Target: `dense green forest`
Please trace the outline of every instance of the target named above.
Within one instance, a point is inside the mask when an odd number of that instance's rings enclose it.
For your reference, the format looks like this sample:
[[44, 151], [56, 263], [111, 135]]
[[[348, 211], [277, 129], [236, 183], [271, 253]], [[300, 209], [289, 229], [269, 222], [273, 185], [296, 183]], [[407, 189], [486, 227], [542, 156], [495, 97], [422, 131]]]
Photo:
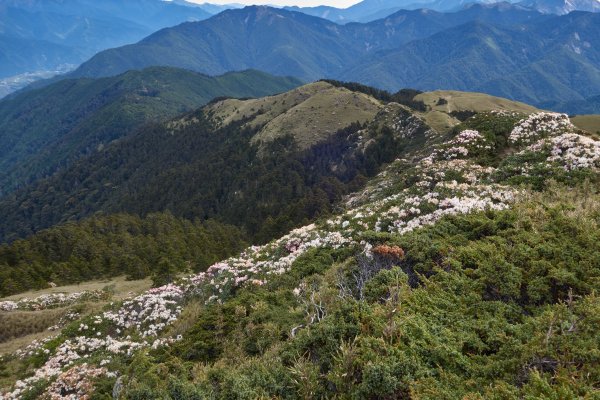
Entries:
[[172, 280], [178, 273], [203, 270], [211, 264], [242, 249], [244, 245], [243, 235], [237, 228], [210, 221], [205, 223], [182, 220], [168, 213], [154, 213], [141, 218], [132, 215], [118, 214], [89, 218], [79, 223], [68, 223], [47, 229], [27, 239], [0, 246], [0, 297], [32, 289], [46, 288], [50, 282], [60, 285], [126, 274], [129, 279], [140, 279], [152, 275], [158, 285], [165, 279]]

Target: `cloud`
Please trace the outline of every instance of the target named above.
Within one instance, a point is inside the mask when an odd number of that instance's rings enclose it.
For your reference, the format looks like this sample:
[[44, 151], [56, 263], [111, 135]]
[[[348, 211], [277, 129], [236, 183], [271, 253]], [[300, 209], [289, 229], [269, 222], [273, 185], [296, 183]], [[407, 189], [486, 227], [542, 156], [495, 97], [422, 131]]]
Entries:
[[215, 4], [219, 4], [238, 3], [247, 5], [262, 4], [283, 6], [296, 5], [302, 7], [316, 6], [321, 5], [327, 5], [342, 8], [348, 7], [359, 2], [356, 0], [187, 0], [196, 3], [202, 3], [207, 2]]

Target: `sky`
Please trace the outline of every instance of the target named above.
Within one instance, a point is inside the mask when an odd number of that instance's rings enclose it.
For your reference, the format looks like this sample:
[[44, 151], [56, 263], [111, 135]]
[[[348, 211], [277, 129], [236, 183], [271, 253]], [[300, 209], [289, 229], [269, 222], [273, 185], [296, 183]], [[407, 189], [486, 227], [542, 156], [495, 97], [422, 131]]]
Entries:
[[237, 3], [250, 5], [253, 4], [286, 5], [295, 5], [303, 7], [322, 5], [328, 5], [341, 8], [348, 7], [360, 1], [361, 0], [187, 0], [192, 2], [201, 3], [207, 2], [209, 3], [218, 4]]

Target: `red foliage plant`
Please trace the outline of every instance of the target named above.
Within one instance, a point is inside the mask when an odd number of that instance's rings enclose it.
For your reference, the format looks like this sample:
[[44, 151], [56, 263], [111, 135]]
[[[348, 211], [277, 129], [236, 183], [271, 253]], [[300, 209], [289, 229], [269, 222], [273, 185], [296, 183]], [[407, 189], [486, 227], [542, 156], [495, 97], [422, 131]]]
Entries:
[[399, 261], [405, 258], [405, 253], [403, 249], [398, 246], [378, 245], [372, 249], [373, 254], [382, 258], [388, 259], [391, 261]]

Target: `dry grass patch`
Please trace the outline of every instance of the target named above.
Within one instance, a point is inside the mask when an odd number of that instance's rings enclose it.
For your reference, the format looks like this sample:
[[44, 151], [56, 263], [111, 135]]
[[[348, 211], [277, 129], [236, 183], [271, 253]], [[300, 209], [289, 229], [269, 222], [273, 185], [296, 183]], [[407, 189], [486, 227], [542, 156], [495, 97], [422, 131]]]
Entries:
[[581, 115], [570, 118], [573, 124], [579, 128], [593, 134], [594, 138], [598, 139], [600, 136], [600, 115]]
[[64, 294], [76, 293], [86, 291], [94, 291], [109, 288], [113, 296], [113, 300], [119, 300], [144, 291], [151, 287], [151, 281], [149, 278], [141, 280], [128, 280], [123, 276], [120, 277], [83, 282], [82, 283], [38, 290], [33, 290], [2, 298], [0, 301], [10, 300], [15, 301], [24, 298], [35, 298], [47, 294], [66, 293]]
[[118, 301], [138, 294], [150, 288], [151, 284], [150, 279], [127, 281], [124, 276], [108, 280], [97, 280], [74, 285], [63, 286], [35, 291], [31, 291], [8, 297], [1, 300], [18, 300], [22, 298], [35, 298], [42, 295], [57, 293], [70, 293], [99, 290], [109, 290], [112, 295], [109, 299], [95, 302], [84, 302], [65, 307], [47, 309], [36, 311], [20, 311], [0, 312], [0, 355], [10, 353], [29, 344], [33, 339], [40, 339], [56, 333], [47, 329], [57, 324], [70, 311], [76, 311], [82, 317], [99, 311], [111, 301]]
[[431, 111], [420, 114], [428, 125], [435, 130], [439, 132], [447, 132], [453, 127], [461, 122], [452, 116], [451, 113], [465, 111], [482, 112], [496, 110], [512, 111], [526, 114], [530, 114], [539, 111], [537, 108], [523, 103], [489, 95], [481, 93], [441, 90], [422, 93], [414, 97], [414, 101], [423, 101]]
[[256, 128], [261, 128], [260, 132], [252, 139], [254, 143], [267, 143], [288, 134], [294, 137], [300, 148], [306, 148], [326, 138], [340, 129], [344, 128], [357, 121], [363, 123], [372, 120], [381, 109], [382, 105], [378, 100], [362, 93], [356, 93], [344, 88], [334, 86], [325, 82], [312, 83], [282, 94], [258, 99], [244, 100], [230, 99], [216, 103], [207, 108], [207, 112], [212, 114], [213, 120], [223, 125], [246, 118], [251, 118], [247, 125]]
[[0, 325], [2, 328], [0, 331], [0, 343], [6, 342], [12, 339], [19, 338], [27, 335], [44, 331], [50, 327], [57, 324], [60, 320], [69, 310], [64, 309], [54, 309], [39, 311], [24, 311], [0, 312]]

